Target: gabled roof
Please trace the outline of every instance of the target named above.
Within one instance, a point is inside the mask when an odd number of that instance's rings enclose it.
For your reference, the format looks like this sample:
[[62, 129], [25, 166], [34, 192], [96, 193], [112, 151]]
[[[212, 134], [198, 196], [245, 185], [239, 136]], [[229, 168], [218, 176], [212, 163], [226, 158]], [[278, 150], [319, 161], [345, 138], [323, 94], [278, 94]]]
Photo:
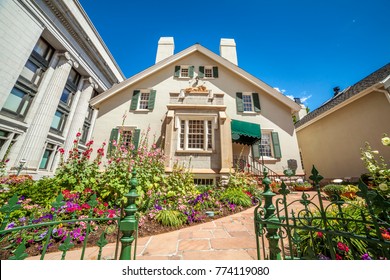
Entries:
[[384, 66], [371, 74], [345, 90], [338, 94], [315, 110], [310, 113], [297, 122], [294, 126], [297, 128], [313, 120], [329, 111], [333, 108], [345, 102], [363, 91], [381, 84], [390, 77], [390, 62]]
[[267, 93], [287, 106], [290, 107], [292, 112], [300, 111], [300, 106], [289, 98], [257, 78], [242, 69], [228, 60], [218, 55], [199, 44], [196, 44], [188, 48], [157, 63], [120, 83], [115, 85], [103, 93], [90, 100], [90, 104], [93, 106], [97, 106], [102, 102], [114, 95], [118, 92], [149, 76], [191, 54], [197, 52], [201, 53], [213, 60], [229, 69], [237, 75], [263, 90]]

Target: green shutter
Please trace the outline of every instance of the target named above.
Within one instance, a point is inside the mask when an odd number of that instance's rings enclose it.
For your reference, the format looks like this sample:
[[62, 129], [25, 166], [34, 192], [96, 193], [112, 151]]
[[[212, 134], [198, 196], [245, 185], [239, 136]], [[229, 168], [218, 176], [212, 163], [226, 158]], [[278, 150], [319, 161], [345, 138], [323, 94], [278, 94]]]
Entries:
[[193, 78], [194, 74], [194, 66], [189, 66], [188, 70], [189, 74], [189, 77], [192, 78]]
[[218, 67], [214, 66], [216, 67], [213, 67], [213, 76], [214, 78], [218, 78]]
[[110, 137], [109, 140], [107, 153], [107, 157], [110, 156], [111, 156], [111, 154], [114, 150], [115, 147], [113, 146], [112, 142], [113, 140], [117, 141], [118, 140], [118, 136], [119, 130], [118, 128], [113, 128], [111, 131]]
[[132, 140], [135, 147], [134, 149], [135, 151], [138, 150], [140, 135], [140, 131], [142, 130], [138, 129], [135, 129], [134, 132]]
[[137, 109], [139, 94], [140, 94], [140, 90], [134, 90], [132, 99], [131, 101], [130, 110], [135, 110]]
[[259, 97], [258, 93], [252, 93], [252, 97], [254, 105], [254, 108], [255, 112], [260, 112], [261, 110]]
[[180, 71], [181, 67], [179, 66], [175, 66], [175, 67], [174, 77], [180, 77]]
[[260, 158], [260, 141], [255, 142], [252, 146], [252, 152], [253, 158], [258, 159]]
[[238, 112], [242, 112], [244, 111], [242, 97], [242, 92], [237, 92], [236, 95], [236, 102], [237, 110]]
[[281, 154], [281, 150], [278, 134], [277, 132], [273, 132], [271, 133], [273, 146], [274, 153], [274, 157], [278, 159], [279, 159], [283, 156]]
[[155, 101], [156, 94], [156, 90], [151, 90], [150, 92], [148, 104], [148, 108], [149, 110], [153, 110], [154, 109]]
[[199, 71], [198, 76], [199, 78], [203, 78], [204, 76], [204, 66], [199, 66]]

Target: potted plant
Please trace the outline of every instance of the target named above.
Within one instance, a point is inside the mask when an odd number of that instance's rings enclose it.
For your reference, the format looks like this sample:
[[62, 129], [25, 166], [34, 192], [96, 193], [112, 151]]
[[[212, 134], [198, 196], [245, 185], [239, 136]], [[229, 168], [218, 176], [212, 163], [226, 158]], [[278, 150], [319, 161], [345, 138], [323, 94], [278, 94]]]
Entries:
[[356, 197], [356, 194], [359, 190], [357, 186], [351, 185], [346, 185], [345, 187], [344, 185], [342, 191], [341, 196], [345, 197], [349, 199], [352, 199]]
[[308, 182], [304, 182], [300, 183], [295, 183], [293, 186], [295, 191], [308, 191], [313, 189], [313, 186]]

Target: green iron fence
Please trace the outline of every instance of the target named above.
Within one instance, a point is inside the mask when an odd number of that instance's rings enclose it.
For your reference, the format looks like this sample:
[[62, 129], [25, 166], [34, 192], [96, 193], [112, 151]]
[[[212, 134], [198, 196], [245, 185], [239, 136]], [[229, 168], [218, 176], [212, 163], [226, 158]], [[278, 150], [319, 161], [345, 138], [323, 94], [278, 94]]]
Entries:
[[[40, 259], [44, 260], [46, 254], [52, 240], [64, 239], [59, 246], [58, 250], [62, 251], [61, 260], [65, 260], [68, 251], [74, 247], [72, 240], [76, 236], [62, 236], [59, 230], [63, 225], [75, 225], [79, 227], [83, 223], [85, 231], [83, 236], [80, 259], [84, 259], [88, 243], [88, 240], [91, 236], [92, 226], [96, 223], [108, 222], [116, 226], [117, 236], [114, 259], [118, 258], [119, 247], [120, 249], [120, 260], [130, 260], [136, 258], [136, 252], [138, 228], [138, 221], [136, 217], [137, 208], [135, 202], [138, 196], [136, 189], [137, 185], [136, 172], [137, 171], [133, 170], [130, 182], [130, 192], [124, 195], [127, 199], [126, 205], [120, 211], [120, 216], [109, 218], [99, 218], [93, 217], [93, 208], [97, 205], [96, 194], [93, 195], [88, 203], [90, 209], [88, 217], [82, 219], [78, 218], [66, 220], [62, 220], [57, 217], [58, 210], [65, 205], [64, 198], [61, 193], [52, 204], [52, 214], [49, 222], [35, 223], [32, 219], [26, 225], [9, 228], [5, 228], [9, 222], [11, 214], [21, 208], [16, 193], [0, 210], [5, 215], [0, 228], [0, 236], [1, 252], [6, 252], [10, 253], [9, 260], [21, 260], [25, 259], [29, 256], [27, 248], [29, 245], [28, 239], [38, 242], [42, 245]], [[108, 244], [106, 237], [107, 231], [103, 231], [95, 244], [99, 249], [97, 259], [101, 260], [103, 248]], [[132, 247], [134, 248], [132, 255]]]
[[257, 259], [269, 259], [273, 260], [286, 259], [390, 259], [390, 203], [381, 195], [376, 190], [368, 188], [363, 182], [359, 183], [358, 199], [350, 200], [340, 196], [324, 197], [319, 184], [323, 178], [313, 166], [311, 179], [315, 188], [315, 194], [311, 196], [307, 193], [303, 192], [300, 199], [290, 201], [289, 196], [290, 192], [283, 182], [277, 199], [273, 201], [275, 194], [271, 190], [269, 186], [271, 182], [265, 169], [263, 201], [259, 200], [259, 205], [255, 208], [254, 217], [257, 245]]

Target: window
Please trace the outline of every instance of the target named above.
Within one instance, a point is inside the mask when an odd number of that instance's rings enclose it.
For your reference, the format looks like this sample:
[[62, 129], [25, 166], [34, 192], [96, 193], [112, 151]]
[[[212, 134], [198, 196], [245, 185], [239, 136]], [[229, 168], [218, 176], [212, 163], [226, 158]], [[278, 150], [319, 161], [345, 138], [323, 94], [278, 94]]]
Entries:
[[58, 109], [55, 113], [53, 120], [52, 119], [51, 129], [55, 131], [56, 132], [62, 132], [64, 128], [67, 116], [67, 114], [66, 113], [59, 110]]
[[184, 65], [180, 65], [182, 66], [175, 66], [175, 70], [174, 77], [181, 78], [193, 78], [194, 74], [194, 66]]
[[60, 100], [65, 106], [71, 106], [74, 96], [77, 90], [77, 86], [79, 81], [81, 77], [81, 75], [79, 74], [72, 68], [68, 77], [68, 79], [62, 94]]
[[179, 150], [198, 150], [211, 151], [213, 148], [213, 135], [212, 120], [204, 119], [180, 119], [179, 144]]
[[269, 134], [264, 134], [263, 132], [260, 145], [260, 155], [270, 157], [272, 157], [271, 140], [271, 135]]
[[150, 93], [148, 92], [142, 92], [140, 98], [139, 105], [139, 109], [148, 109], [149, 97]]
[[253, 111], [252, 100], [252, 95], [250, 94], [243, 94], [242, 98], [243, 106], [243, 111], [246, 112], [251, 112]]
[[47, 42], [42, 39], [39, 39], [23, 69], [14, 87], [11, 91], [2, 109], [2, 113], [18, 119], [24, 119], [33, 100], [38, 89], [40, 83], [48, 66], [54, 52], [54, 50]]
[[93, 109], [90, 105], [88, 108], [86, 117], [82, 128], [80, 142], [85, 144], [87, 140], [91, 125], [91, 123], [94, 109], [93, 111]]
[[17, 84], [11, 91], [11, 92], [2, 108], [2, 112], [8, 115], [10, 115], [20, 119], [22, 119], [25, 117], [28, 110], [35, 95], [36, 94], [22, 87]]
[[237, 111], [240, 112], [260, 112], [261, 110], [260, 106], [260, 102], [258, 93], [247, 93], [237, 92], [236, 95], [236, 99]]
[[214, 184], [214, 179], [210, 178], [194, 178], [194, 183], [195, 185], [204, 186], [213, 186]]
[[40, 169], [46, 170], [49, 169], [49, 162], [53, 161], [52, 160], [52, 155], [53, 157], [54, 153], [56, 146], [52, 144], [48, 143], [47, 143], [45, 151], [41, 160], [41, 162], [39, 168]]
[[61, 95], [57, 110], [53, 118], [51, 126], [51, 131], [58, 134], [62, 133], [69, 114], [71, 110], [71, 106], [75, 95], [77, 91], [77, 87], [79, 82], [82, 76], [72, 68], [70, 72], [65, 86]]
[[214, 66], [199, 66], [199, 70], [198, 77], [201, 78], [218, 78], [218, 67]]
[[5, 130], [0, 130], [0, 156], [1, 160], [3, 158], [7, 155], [11, 148], [17, 140], [20, 134], [13, 132]]
[[156, 90], [152, 90], [146, 89], [148, 90], [134, 90], [132, 99], [130, 107], [130, 110], [135, 110], [150, 111], [154, 109], [156, 94]]
[[110, 139], [108, 145], [108, 147], [107, 156], [111, 156], [113, 152], [119, 144], [128, 148], [132, 142], [134, 145], [134, 150], [137, 150], [138, 148], [139, 141], [140, 137], [140, 129], [136, 129], [135, 127], [121, 127], [119, 128], [114, 128], [111, 130]]
[[253, 157], [255, 158], [259, 158], [263, 157], [273, 159], [279, 159], [283, 156], [281, 154], [281, 150], [278, 133], [276, 132], [272, 132], [262, 131], [261, 140], [256, 143], [252, 146]]

